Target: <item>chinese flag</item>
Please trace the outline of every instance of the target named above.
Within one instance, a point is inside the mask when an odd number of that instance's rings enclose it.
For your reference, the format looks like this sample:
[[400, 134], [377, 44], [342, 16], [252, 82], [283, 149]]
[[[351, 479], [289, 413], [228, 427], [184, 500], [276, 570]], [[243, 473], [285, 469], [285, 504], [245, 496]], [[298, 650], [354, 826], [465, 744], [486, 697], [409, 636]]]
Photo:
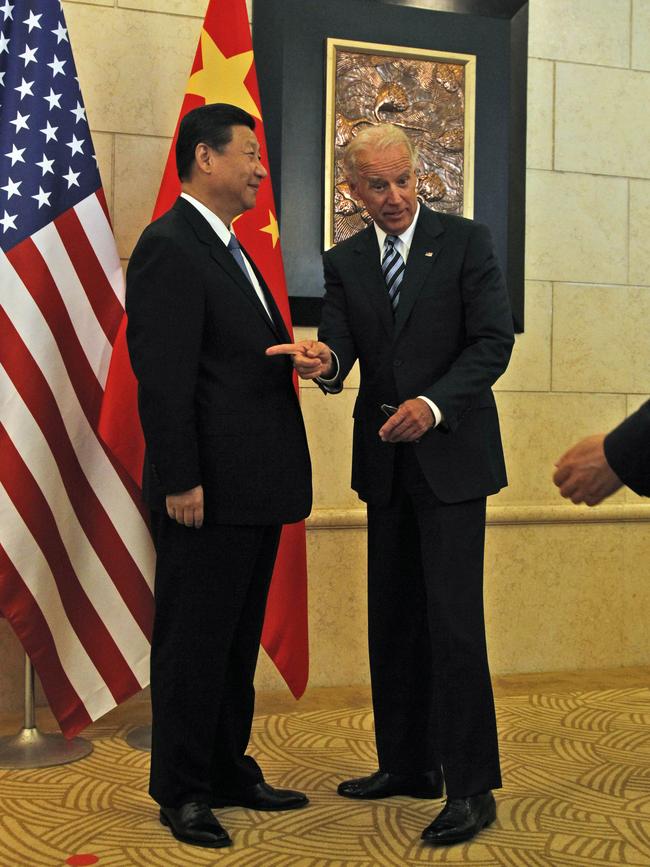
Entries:
[[[238, 105], [256, 118], [256, 134], [260, 144], [263, 163], [268, 171], [268, 160], [250, 32], [245, 0], [210, 0], [178, 121], [191, 109], [209, 103], [222, 102]], [[283, 527], [278, 555], [271, 585], [262, 637], [262, 644], [297, 699], [306, 689], [308, 674], [307, 586], [305, 529], [302, 523]], [[113, 352], [98, 431], [133, 478], [140, 484], [144, 447], [137, 411], [137, 385], [129, 360], [125, 337], [127, 320], [124, 316]], [[290, 334], [292, 330], [272, 187], [269, 177], [260, 187], [255, 208], [242, 214], [236, 222], [237, 235], [261, 272], [283, 316]], [[172, 206], [180, 191], [174, 156], [178, 128], [177, 124], [152, 218], [157, 218]]]

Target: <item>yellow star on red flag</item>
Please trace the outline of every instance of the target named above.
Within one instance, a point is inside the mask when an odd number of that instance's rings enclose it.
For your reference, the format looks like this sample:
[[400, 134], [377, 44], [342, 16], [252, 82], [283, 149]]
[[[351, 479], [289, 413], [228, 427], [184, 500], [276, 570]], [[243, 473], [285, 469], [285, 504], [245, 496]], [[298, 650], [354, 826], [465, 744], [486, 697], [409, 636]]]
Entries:
[[277, 221], [274, 215], [270, 209], [269, 212], [269, 225], [259, 230], [267, 233], [271, 235], [273, 248], [275, 248], [279, 238], [279, 229]]
[[188, 83], [187, 93], [203, 97], [207, 104], [221, 102], [233, 104], [245, 110], [255, 117], [261, 119], [259, 109], [244, 83], [253, 62], [253, 50], [246, 51], [228, 58], [222, 53], [207, 31], [203, 28], [200, 39], [203, 67], [191, 76]]

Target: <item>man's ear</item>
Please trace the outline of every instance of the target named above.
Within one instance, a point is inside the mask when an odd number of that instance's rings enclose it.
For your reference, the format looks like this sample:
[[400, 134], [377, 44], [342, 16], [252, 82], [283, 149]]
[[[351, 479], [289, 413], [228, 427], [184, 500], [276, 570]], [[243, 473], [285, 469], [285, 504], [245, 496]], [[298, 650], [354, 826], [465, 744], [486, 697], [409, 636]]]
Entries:
[[201, 142], [196, 145], [195, 152], [195, 163], [200, 171], [206, 174], [210, 174], [213, 170], [212, 163], [212, 149], [206, 144]]

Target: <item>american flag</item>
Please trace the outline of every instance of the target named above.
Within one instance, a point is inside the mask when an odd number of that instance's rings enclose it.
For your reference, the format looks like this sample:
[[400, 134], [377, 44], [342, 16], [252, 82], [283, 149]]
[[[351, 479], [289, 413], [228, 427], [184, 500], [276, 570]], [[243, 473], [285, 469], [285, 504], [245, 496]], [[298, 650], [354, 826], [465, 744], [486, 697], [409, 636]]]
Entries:
[[154, 555], [137, 488], [96, 434], [111, 349], [123, 314], [123, 276], [109, 219], [62, 8], [58, 0], [0, 0], [0, 607], [34, 663], [52, 709], [66, 735], [71, 736], [147, 684]]

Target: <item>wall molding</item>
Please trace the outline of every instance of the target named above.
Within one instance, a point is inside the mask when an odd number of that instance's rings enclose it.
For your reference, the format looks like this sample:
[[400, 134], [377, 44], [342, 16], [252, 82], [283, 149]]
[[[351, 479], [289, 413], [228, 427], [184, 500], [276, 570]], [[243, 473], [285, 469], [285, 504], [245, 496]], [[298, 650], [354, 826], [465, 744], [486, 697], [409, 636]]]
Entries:
[[[508, 525], [568, 524], [603, 523], [641, 523], [650, 522], [650, 504], [639, 503], [605, 504], [595, 507], [564, 505], [537, 505], [487, 506], [487, 526]], [[315, 509], [307, 520], [306, 525], [309, 530], [336, 529], [365, 529], [367, 525], [365, 508], [349, 508], [347, 509]]]

